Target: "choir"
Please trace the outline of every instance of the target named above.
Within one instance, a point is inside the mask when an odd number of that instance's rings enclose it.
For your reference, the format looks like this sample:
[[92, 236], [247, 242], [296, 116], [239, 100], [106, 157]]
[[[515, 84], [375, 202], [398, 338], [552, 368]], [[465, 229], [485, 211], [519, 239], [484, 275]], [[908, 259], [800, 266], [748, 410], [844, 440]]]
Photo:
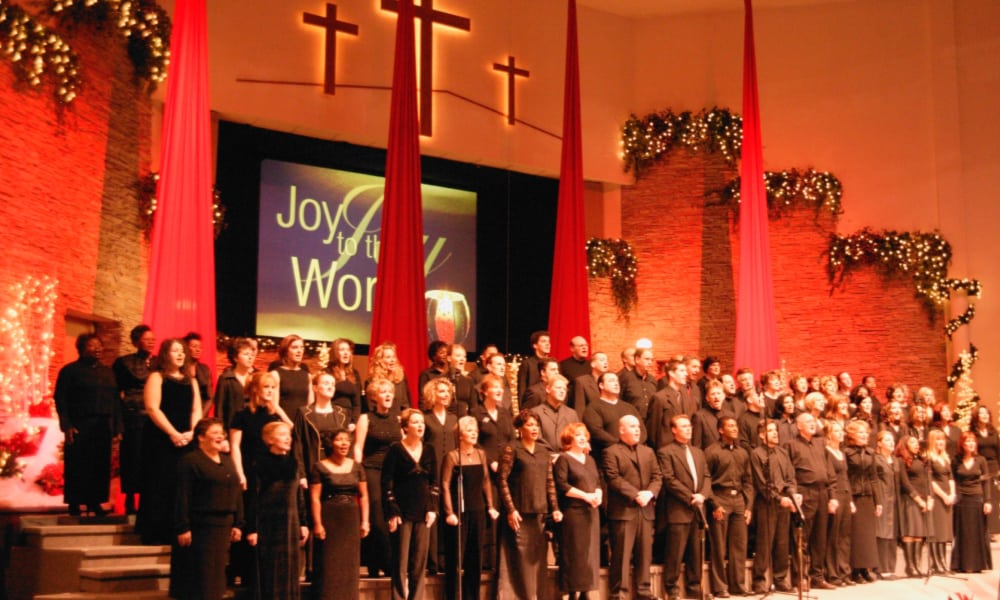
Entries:
[[479, 597], [480, 572], [494, 572], [497, 598], [550, 598], [549, 551], [560, 569], [555, 584], [571, 598], [597, 597], [599, 567], [608, 565], [611, 596], [652, 598], [650, 563], [663, 562], [663, 589], [670, 599], [711, 594], [717, 597], [866, 584], [895, 577], [897, 549], [901, 547], [907, 576], [991, 570], [990, 536], [1000, 531], [995, 511], [1000, 441], [987, 406], [976, 406], [966, 429], [954, 421], [951, 406], [934, 400], [933, 389], [892, 384], [881, 399], [873, 376], [854, 387], [850, 373], [818, 377], [741, 369], [726, 375], [718, 358], [674, 357], [666, 361], [659, 381], [652, 350], [625, 349], [619, 372], [610, 372], [607, 352], [590, 353], [587, 339], [573, 337], [568, 360], [552, 361], [548, 332], [532, 333], [533, 356], [511, 366], [493, 345], [467, 373], [464, 347], [435, 342], [428, 348], [429, 367], [420, 374], [422, 410], [412, 407], [393, 343], [375, 345], [366, 381], [353, 366], [354, 343], [338, 338], [328, 369], [310, 374], [301, 336], [287, 335], [269, 372], [254, 372], [255, 340], [235, 338], [213, 396], [198, 358], [201, 337], [165, 340], [155, 356], [153, 331], [141, 325], [131, 333], [138, 352], [118, 359], [113, 370], [99, 365], [100, 341], [93, 335], [79, 336], [80, 359], [63, 367], [54, 390], [61, 427], [66, 434], [66, 501], [72, 513], [103, 512], [112, 437], [122, 434], [122, 476], [130, 513], [137, 508], [143, 543], [172, 543], [172, 597], [220, 599], [227, 584], [249, 587], [257, 597], [299, 598], [302, 579], [309, 579], [316, 598], [356, 598], [363, 566], [369, 577], [391, 576], [393, 600], [422, 599], [426, 573], [445, 572], [449, 597]]

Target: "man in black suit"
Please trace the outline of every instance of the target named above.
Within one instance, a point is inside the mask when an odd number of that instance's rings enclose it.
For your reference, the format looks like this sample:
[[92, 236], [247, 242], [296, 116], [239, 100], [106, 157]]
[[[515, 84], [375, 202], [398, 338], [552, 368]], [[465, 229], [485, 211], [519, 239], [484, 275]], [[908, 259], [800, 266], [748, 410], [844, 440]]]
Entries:
[[690, 444], [692, 433], [690, 418], [684, 414], [677, 414], [671, 421], [673, 441], [658, 450], [657, 455], [663, 477], [663, 497], [666, 528], [665, 562], [663, 568], [663, 586], [671, 600], [680, 598], [679, 580], [681, 563], [685, 566], [685, 590], [688, 597], [701, 599], [701, 586], [704, 546], [699, 535], [705, 526], [704, 503], [711, 495], [711, 478], [703, 452]]
[[662, 478], [655, 452], [640, 442], [641, 430], [639, 419], [628, 414], [619, 420], [619, 442], [607, 447], [603, 455], [603, 472], [607, 485], [607, 515], [609, 526], [611, 553], [609, 576], [609, 588], [613, 599], [626, 600], [631, 598], [631, 569], [633, 554], [635, 554], [635, 598], [654, 599], [651, 591], [650, 572], [652, 553], [652, 533], [655, 516], [655, 499], [661, 490]]
[[695, 408], [686, 392], [687, 374], [686, 366], [681, 360], [671, 359], [666, 365], [666, 376], [667, 384], [661, 389], [655, 393], [650, 403], [646, 419], [646, 425], [650, 444], [654, 449], [658, 449], [672, 441], [672, 417], [681, 414], [690, 417], [694, 414]]
[[590, 366], [590, 372], [576, 378], [571, 387], [571, 401], [569, 405], [576, 410], [582, 420], [587, 406], [600, 398], [600, 391], [597, 383], [600, 376], [608, 371], [608, 356], [603, 352], [596, 352], [591, 355]]
[[548, 357], [538, 359], [537, 364], [539, 379], [526, 390], [521, 390], [520, 396], [521, 400], [519, 409], [520, 411], [527, 410], [542, 405], [545, 401], [547, 397], [547, 388], [549, 384], [555, 377], [560, 375], [559, 370], [558, 363], [555, 359]]
[[647, 348], [636, 351], [634, 368], [626, 372], [619, 373], [619, 379], [621, 387], [621, 399], [633, 405], [637, 410], [642, 420], [646, 418], [652, 398], [656, 391], [656, 380], [653, 372], [654, 362], [653, 351]]
[[539, 359], [549, 357], [551, 350], [551, 339], [548, 331], [536, 331], [531, 334], [530, 338], [533, 354], [527, 357], [521, 362], [517, 375], [518, 378], [517, 385], [518, 400], [523, 400], [525, 394], [530, 386], [536, 383], [540, 380], [538, 365]]
[[590, 367], [589, 360], [590, 352], [588, 340], [581, 336], [575, 336], [571, 338], [569, 345], [570, 351], [570, 356], [558, 362], [560, 372], [571, 384], [579, 377], [590, 373]]

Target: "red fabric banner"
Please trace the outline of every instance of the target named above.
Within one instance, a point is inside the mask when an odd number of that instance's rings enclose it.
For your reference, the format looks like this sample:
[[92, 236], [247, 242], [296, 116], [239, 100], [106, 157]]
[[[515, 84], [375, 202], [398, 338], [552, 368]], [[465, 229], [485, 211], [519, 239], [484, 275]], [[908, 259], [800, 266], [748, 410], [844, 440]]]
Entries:
[[396, 343], [398, 358], [407, 375], [411, 404], [419, 407], [418, 374], [427, 366], [426, 351], [428, 342], [425, 291], [419, 132], [417, 112], [416, 75], [413, 0], [400, 0], [397, 22], [390, 119], [379, 252], [371, 334], [372, 346], [388, 341]]
[[[208, 353], [214, 349], [216, 336], [212, 160], [211, 149], [208, 74], [207, 21], [205, 0], [177, 0], [175, 8], [170, 49], [171, 54], [164, 111], [160, 176], [157, 195], [158, 204], [152, 231], [150, 268], [146, 291], [143, 320], [152, 327], [160, 341], [169, 337], [182, 337], [191, 330], [203, 335]], [[207, 360], [208, 364], [214, 369], [215, 360]]]
[[741, 170], [741, 202], [739, 216], [740, 249], [734, 370], [743, 367], [753, 368], [756, 374], [779, 366], [769, 239], [767, 201], [763, 177], [763, 163], [753, 25], [753, 14], [751, 0], [745, 0], [745, 20], [743, 94], [743, 136]]
[[561, 165], [548, 327], [552, 344], [552, 354], [557, 358], [564, 358], [569, 355], [569, 343], [571, 338], [578, 335], [590, 340], [590, 333], [584, 207], [584, 180], [583, 176], [579, 69], [576, 0], [569, 0], [568, 12]]

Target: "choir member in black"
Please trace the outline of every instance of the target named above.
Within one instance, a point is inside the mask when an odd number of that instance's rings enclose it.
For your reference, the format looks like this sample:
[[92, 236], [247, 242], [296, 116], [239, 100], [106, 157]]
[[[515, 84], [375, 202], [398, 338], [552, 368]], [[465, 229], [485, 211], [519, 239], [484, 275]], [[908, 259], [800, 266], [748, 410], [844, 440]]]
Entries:
[[555, 373], [546, 384], [546, 398], [542, 404], [533, 408], [532, 411], [537, 415], [541, 434], [541, 440], [554, 452], [558, 452], [561, 447], [560, 438], [561, 433], [567, 426], [576, 422], [576, 412], [564, 404], [566, 398], [568, 394], [568, 383], [562, 375]]
[[831, 423], [836, 423], [840, 425], [842, 431], [846, 430], [846, 427], [851, 417], [851, 404], [848, 397], [836, 394], [828, 402], [823, 421], [827, 425]]
[[389, 379], [379, 378], [370, 382], [366, 391], [366, 402], [373, 403], [373, 409], [361, 415], [357, 425], [354, 449], [354, 461], [364, 466], [368, 487], [369, 509], [371, 533], [362, 544], [362, 561], [367, 567], [369, 577], [378, 577], [380, 573], [388, 575], [391, 555], [391, 547], [387, 519], [383, 510], [383, 496], [381, 482], [382, 469], [385, 457], [391, 444], [401, 439], [400, 412], [395, 406], [394, 394], [395, 386]]
[[570, 356], [558, 362], [559, 372], [569, 381], [569, 397], [568, 404], [575, 409], [575, 407], [572, 403], [575, 396], [574, 383], [577, 378], [582, 376], [591, 374], [591, 366], [589, 358], [590, 354], [590, 349], [588, 341], [583, 336], [573, 336], [569, 342]]
[[303, 338], [295, 334], [291, 334], [282, 339], [278, 346], [279, 364], [271, 371], [277, 375], [279, 383], [279, 404], [286, 414], [292, 416], [296, 415], [299, 409], [312, 404], [314, 400], [311, 378], [308, 368], [303, 362], [305, 348]]
[[743, 397], [742, 412], [738, 418], [738, 425], [740, 433], [740, 442], [749, 452], [760, 443], [760, 439], [757, 433], [760, 423], [765, 420], [762, 404], [763, 400], [761, 395], [751, 388], [744, 393]]
[[68, 506], [70, 515], [81, 515], [80, 505], [85, 505], [87, 511], [102, 517], [107, 511], [100, 505], [108, 500], [110, 483], [112, 438], [120, 429], [120, 415], [117, 385], [112, 369], [100, 362], [103, 350], [101, 339], [95, 334], [87, 333], [77, 336], [76, 345], [79, 359], [60, 368], [54, 391], [54, 400], [60, 426], [65, 436], [64, 451], [64, 501]]
[[787, 445], [798, 433], [797, 426], [795, 420], [798, 413], [796, 407], [794, 397], [790, 394], [784, 394], [779, 397], [774, 418], [778, 427], [780, 445]]
[[333, 360], [326, 369], [333, 375], [335, 382], [335, 389], [333, 399], [333, 404], [341, 407], [349, 414], [349, 422], [346, 427], [349, 432], [353, 432], [362, 411], [362, 381], [358, 370], [353, 366], [354, 352], [354, 342], [345, 338], [338, 338], [332, 342]]
[[856, 583], [875, 582], [874, 572], [879, 568], [879, 560], [876, 538], [877, 526], [876, 521], [884, 509], [884, 503], [878, 477], [875, 454], [869, 443], [870, 430], [866, 421], [852, 420], [848, 425], [846, 431], [847, 446], [844, 450], [846, 460], [852, 509], [850, 537], [850, 565], [852, 569], [851, 576]]
[[122, 428], [122, 437], [119, 450], [120, 460], [120, 479], [121, 491], [125, 496], [125, 512], [133, 515], [136, 511], [136, 497], [142, 486], [142, 434], [148, 420], [144, 403], [144, 390], [146, 381], [153, 368], [156, 336], [148, 325], [141, 324], [133, 328], [130, 333], [131, 342], [137, 349], [136, 353], [119, 357], [112, 366], [121, 400]]
[[469, 377], [474, 381], [477, 387], [481, 386], [482, 378], [490, 372], [488, 368], [488, 363], [491, 356], [500, 352], [495, 344], [487, 344], [482, 350], [475, 365], [469, 373]]
[[143, 436], [143, 489], [135, 527], [144, 544], [159, 545], [170, 543], [173, 538], [171, 525], [178, 461], [187, 452], [194, 437], [193, 428], [202, 416], [200, 396], [196, 381], [186, 376], [183, 371], [186, 359], [184, 343], [179, 339], [167, 339], [162, 343], [158, 356], [159, 369], [150, 374], [147, 380], [144, 394], [145, 410], [149, 418]]
[[705, 458], [711, 480], [712, 494], [708, 501], [711, 555], [709, 580], [712, 593], [715, 597], [727, 597], [732, 594], [745, 595], [745, 569], [747, 554], [747, 527], [751, 518], [754, 495], [748, 451], [739, 445], [739, 432], [736, 419], [730, 414], [724, 414], [718, 421], [719, 441], [705, 449]]
[[796, 420], [800, 433], [788, 444], [789, 456], [795, 471], [797, 492], [802, 495], [803, 526], [801, 531], [805, 564], [799, 566], [797, 557], [794, 562], [793, 580], [798, 583], [808, 579], [812, 588], [833, 589], [833, 585], [823, 578], [824, 560], [827, 553], [827, 537], [828, 515], [836, 512], [839, 504], [835, 498], [837, 494], [836, 480], [829, 471], [823, 438], [816, 436], [817, 424], [814, 416], [808, 412], [799, 415]]
[[507, 365], [505, 355], [498, 353], [494, 353], [487, 358], [486, 365], [489, 370], [488, 374], [493, 375], [503, 383], [504, 389], [504, 393], [502, 401], [497, 405], [512, 412], [514, 405], [510, 384], [506, 375]]
[[201, 419], [193, 429], [198, 448], [182, 457], [178, 465], [173, 518], [175, 541], [171, 554], [171, 571], [170, 596], [186, 600], [221, 600], [226, 592], [226, 559], [230, 543], [240, 541], [244, 525], [242, 490], [233, 460], [225, 450], [227, 443], [225, 429], [219, 419]]
[[461, 416], [470, 414], [472, 408], [480, 404], [477, 382], [465, 374], [467, 355], [465, 348], [460, 344], [450, 344], [449, 349], [449, 359], [450, 371], [448, 376], [454, 387], [454, 401], [450, 410]]
[[547, 389], [549, 384], [555, 377], [560, 375], [557, 361], [549, 357], [538, 358], [537, 364], [539, 371], [539, 378], [526, 390], [520, 392], [520, 399], [519, 410], [523, 411], [539, 406], [545, 402], [547, 395]]
[[432, 364], [418, 375], [418, 390], [422, 391], [427, 383], [433, 379], [440, 378], [449, 378], [451, 368], [448, 361], [449, 347], [447, 343], [439, 340], [435, 340], [429, 343], [427, 354], [428, 358]]
[[[200, 360], [203, 350], [203, 345], [202, 336], [196, 332], [189, 332], [183, 339], [188, 362], [185, 366], [185, 374], [195, 380], [197, 383], [203, 403], [209, 403], [212, 397], [211, 382], [211, 368]], [[207, 406], [203, 408], [207, 415]]]
[[957, 501], [956, 485], [952, 471], [952, 457], [947, 453], [944, 433], [939, 430], [933, 430], [928, 433], [926, 457], [930, 470], [931, 490], [935, 500], [931, 510], [932, 532], [927, 539], [929, 550], [928, 568], [930, 572], [943, 574], [948, 572], [947, 547], [953, 540], [953, 506]]
[[915, 436], [904, 435], [897, 444], [896, 455], [900, 460], [900, 489], [897, 506], [899, 517], [900, 537], [902, 541], [906, 566], [906, 576], [911, 577], [921, 577], [925, 574], [920, 571], [920, 562], [923, 541], [932, 533], [930, 515], [934, 500], [931, 493], [928, 468], [921, 454], [919, 441]]
[[[479, 430], [478, 440], [485, 453], [491, 484], [493, 506], [500, 507], [499, 492], [499, 462], [503, 450], [515, 437], [513, 418], [509, 409], [501, 407], [506, 389], [503, 381], [497, 376], [488, 373], [481, 378], [480, 387], [480, 404], [472, 409], [471, 414], [477, 421]], [[498, 558], [497, 549], [499, 522], [491, 520], [487, 524], [487, 531], [484, 537], [483, 561], [485, 569], [495, 571]]]
[[[703, 404], [694, 414], [691, 419], [693, 432], [692, 443], [695, 446], [704, 450], [720, 440], [720, 431], [719, 427], [721, 418], [725, 416], [733, 416], [735, 423], [735, 416], [724, 410], [725, 393], [721, 382], [716, 381], [708, 384], [706, 390], [705, 400]], [[738, 433], [738, 425], [734, 423], [737, 428]]]
[[304, 492], [300, 482], [299, 464], [292, 452], [292, 440], [291, 427], [284, 422], [272, 422], [263, 427], [262, 436], [268, 450], [257, 457], [248, 497], [246, 539], [249, 545], [258, 549], [258, 565], [257, 598], [300, 599], [300, 548], [308, 540], [309, 531]]
[[672, 429], [673, 417], [682, 414], [690, 418], [694, 414], [696, 407], [686, 391], [687, 377], [686, 365], [682, 361], [672, 358], [666, 365], [666, 383], [651, 399], [645, 421], [649, 442], [654, 449], [658, 449], [672, 441]]
[[538, 600], [550, 597], [547, 573], [547, 546], [544, 522], [549, 514], [556, 523], [562, 520], [555, 491], [552, 467], [552, 454], [547, 446], [539, 441], [540, 427], [537, 415], [529, 410], [518, 414], [514, 422], [520, 434], [520, 439], [511, 442], [503, 451], [500, 467], [500, 493], [506, 516], [506, 526], [501, 530], [500, 569], [498, 580], [498, 599]]
[[901, 404], [897, 401], [891, 400], [883, 407], [881, 429], [886, 429], [893, 433], [894, 438], [899, 442], [905, 436], [909, 434], [909, 429], [903, 419], [904, 412]]
[[634, 357], [635, 361], [633, 367], [628, 370], [624, 369], [618, 373], [621, 390], [620, 398], [634, 406], [640, 416], [640, 420], [646, 421], [652, 399], [657, 390], [655, 377], [653, 372], [654, 360], [652, 349], [647, 348], [636, 351]]
[[442, 541], [446, 551], [446, 598], [456, 598], [459, 581], [459, 557], [461, 557], [461, 595], [463, 599], [478, 600], [483, 563], [482, 547], [486, 537], [487, 514], [492, 521], [498, 518], [485, 452], [475, 446], [480, 436], [475, 417], [465, 416], [458, 420], [459, 446], [446, 453], [441, 472], [441, 497], [447, 526]]
[[840, 586], [853, 585], [857, 582], [851, 577], [851, 528], [853, 513], [851, 490], [848, 475], [846, 458], [842, 447], [845, 435], [844, 430], [839, 421], [827, 422], [826, 442], [828, 470], [835, 481], [835, 490], [829, 497], [837, 502], [836, 510], [831, 510], [828, 519], [827, 539], [828, 543], [824, 568], [826, 582]]
[[[603, 454], [604, 450], [619, 441], [620, 419], [628, 414], [639, 419], [639, 415], [634, 406], [619, 399], [620, 388], [619, 379], [616, 373], [609, 372], [604, 374], [599, 378], [598, 383], [600, 394], [598, 401], [590, 404], [585, 412], [583, 422], [587, 426], [591, 442], [591, 454], [599, 465], [603, 464]], [[640, 443], [645, 443], [646, 436], [640, 422]]]
[[898, 518], [899, 478], [900, 462], [893, 454], [895, 449], [895, 439], [890, 431], [883, 430], [877, 433], [875, 451], [876, 482], [882, 503], [882, 513], [876, 516], [875, 531], [879, 563], [878, 575], [882, 579], [895, 579], [897, 549], [897, 539], [899, 535]]
[[[457, 446], [456, 434], [458, 418], [449, 408], [453, 401], [453, 386], [447, 377], [437, 377], [426, 382], [422, 387], [422, 402], [424, 410], [425, 433], [422, 440], [433, 449], [436, 460], [435, 473], [440, 473], [445, 455]], [[445, 548], [443, 542], [445, 527], [443, 519], [438, 519], [429, 533], [428, 555], [427, 562], [428, 571], [433, 574], [443, 569]], [[440, 505], [434, 512], [441, 514]]]
[[704, 547], [699, 537], [700, 531], [705, 525], [704, 503], [711, 494], [711, 477], [702, 451], [690, 445], [692, 431], [689, 417], [681, 414], [673, 417], [671, 424], [673, 441], [657, 450], [657, 456], [663, 478], [662, 511], [667, 529], [665, 559], [663, 570], [663, 588], [672, 599], [681, 597], [678, 583], [682, 561], [685, 568], [686, 596], [700, 598]]
[[[855, 411], [852, 416], [852, 420], [861, 421], [868, 425], [869, 435], [869, 446], [873, 449], [875, 448], [876, 440], [875, 434], [878, 430], [878, 424], [876, 416], [877, 412], [873, 412], [874, 407], [873, 400], [870, 396], [865, 396], [860, 398]], [[865, 389], [863, 385], [858, 388]]]
[[224, 426], [228, 431], [234, 415], [247, 406], [246, 385], [252, 372], [256, 353], [248, 338], [235, 338], [227, 353], [232, 366], [225, 369], [219, 377], [215, 388], [214, 406], [215, 416], [222, 420]]
[[778, 413], [778, 406], [784, 385], [782, 379], [781, 372], [776, 370], [772, 370], [766, 372], [761, 375], [761, 380], [763, 411], [765, 415], [774, 415]]
[[440, 498], [436, 457], [432, 446], [423, 443], [425, 428], [424, 416], [418, 409], [406, 409], [399, 416], [404, 438], [389, 447], [384, 460], [381, 475], [383, 509], [386, 516], [392, 541], [392, 596], [394, 600], [419, 600], [423, 599], [430, 529], [435, 525]]
[[561, 589], [569, 594], [569, 600], [588, 597], [588, 592], [598, 589], [598, 578], [600, 566], [599, 547], [600, 521], [598, 511], [603, 499], [603, 492], [596, 462], [589, 454], [590, 447], [589, 434], [585, 425], [581, 423], [573, 423], [562, 431], [560, 437], [562, 451], [554, 464], [553, 473], [559, 506], [564, 518], [559, 531]]
[[[619, 442], [606, 447], [602, 457], [602, 469], [607, 491], [607, 514], [611, 552], [608, 582], [611, 598], [618, 600], [631, 599], [633, 590], [636, 598], [649, 599], [654, 598], [651, 590], [650, 573], [656, 500], [662, 488], [662, 478], [655, 452], [640, 440], [642, 431], [639, 418], [633, 414], [620, 417], [619, 428]], [[635, 586], [631, 584], [633, 559], [635, 564]]]
[[703, 379], [702, 366], [701, 360], [695, 356], [684, 356], [683, 360], [687, 367], [687, 376], [686, 391], [696, 411], [702, 405], [704, 400], [703, 389], [701, 385]]
[[822, 437], [825, 435], [825, 423], [823, 419], [827, 406], [829, 402], [828, 397], [821, 392], [807, 394], [804, 403], [805, 407], [805, 411], [814, 417], [816, 428], [816, 435]]
[[[991, 413], [986, 406], [981, 404], [972, 410], [968, 431], [975, 433], [979, 455], [985, 459], [988, 469], [988, 477], [992, 495], [997, 497], [1000, 481], [1000, 437], [996, 428], [993, 423]], [[988, 530], [992, 538], [995, 534], [1000, 533], [1000, 511], [994, 511], [988, 514]]]
[[777, 591], [790, 592], [792, 588], [788, 580], [789, 568], [789, 551], [791, 514], [795, 511], [795, 500], [801, 504], [802, 496], [797, 493], [794, 469], [785, 448], [779, 446], [779, 436], [776, 423], [772, 421], [762, 421], [759, 427], [760, 444], [750, 451], [750, 463], [756, 497], [753, 504], [756, 523], [755, 550], [752, 571], [752, 593], [765, 594], [769, 591], [767, 576], [770, 570], [772, 583]]
[[295, 453], [301, 467], [301, 478], [308, 478], [315, 464], [325, 456], [322, 440], [337, 431], [347, 430], [350, 423], [350, 412], [343, 407], [333, 403], [336, 385], [334, 376], [327, 372], [320, 372], [313, 376], [313, 391], [315, 402], [311, 405], [301, 408], [295, 418], [293, 432], [295, 443]]
[[[742, 367], [736, 371], [735, 383], [737, 388], [733, 393], [734, 399], [735, 413], [740, 417], [746, 409], [748, 401], [748, 397], [752, 395], [760, 396], [760, 391], [756, 386], [756, 379], [753, 370], [747, 367]], [[756, 430], [756, 425], [753, 430], [749, 432], [751, 444], [755, 444], [757, 439], [755, 434]], [[760, 412], [763, 412], [763, 399], [760, 398], [758, 404]]]
[[[370, 383], [378, 379], [385, 379], [393, 383], [393, 407], [398, 411], [411, 407], [408, 384], [404, 371], [398, 361], [396, 344], [390, 342], [383, 342], [374, 348], [370, 354], [368, 378], [365, 384], [365, 392], [370, 388]], [[362, 403], [362, 412], [368, 412], [374, 410], [378, 400], [367, 396]]]
[[947, 402], [939, 402], [934, 406], [931, 428], [940, 430], [945, 434], [947, 454], [954, 459], [960, 455], [960, 439], [962, 432], [961, 428], [953, 422], [954, 413]]
[[532, 355], [525, 358], [521, 363], [517, 373], [517, 391], [519, 401], [523, 400], [524, 395], [529, 388], [540, 380], [539, 365], [539, 359], [549, 357], [551, 350], [551, 339], [548, 331], [534, 331], [529, 338], [532, 348]]
[[927, 436], [929, 429], [929, 416], [928, 411], [931, 409], [921, 404], [915, 404], [910, 409], [909, 415], [908, 434], [917, 437], [921, 444], [921, 451], [927, 450]]
[[810, 392], [808, 378], [801, 374], [793, 374], [789, 382], [790, 391], [794, 398], [797, 412], [802, 412], [804, 409], [804, 402], [805, 396]]
[[962, 434], [960, 443], [961, 453], [955, 462], [954, 473], [957, 486], [958, 500], [954, 508], [955, 520], [954, 519], [955, 541], [950, 562], [952, 571], [971, 573], [991, 570], [993, 567], [989, 536], [986, 527], [986, 517], [993, 512], [994, 504], [990, 480], [990, 473], [985, 459], [977, 453], [977, 435], [970, 431]]
[[608, 372], [608, 358], [606, 353], [598, 351], [591, 354], [590, 367], [590, 372], [573, 380], [571, 387], [572, 392], [571, 399], [568, 403], [577, 413], [579, 420], [583, 419], [587, 406], [597, 401], [600, 396], [600, 390], [598, 386], [598, 380], [603, 374]]
[[324, 434], [322, 446], [325, 457], [314, 465], [310, 475], [310, 499], [315, 549], [313, 586], [315, 600], [357, 600], [359, 596], [359, 578], [361, 539], [367, 536], [370, 530], [368, 490], [365, 471], [361, 464], [349, 457], [352, 444], [350, 433], [343, 429], [331, 434]]

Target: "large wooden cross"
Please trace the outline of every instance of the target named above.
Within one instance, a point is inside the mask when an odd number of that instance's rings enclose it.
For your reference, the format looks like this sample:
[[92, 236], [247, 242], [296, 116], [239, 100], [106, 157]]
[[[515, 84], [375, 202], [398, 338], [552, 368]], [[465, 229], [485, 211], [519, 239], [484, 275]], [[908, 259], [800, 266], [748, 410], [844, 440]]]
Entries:
[[[432, 136], [432, 73], [433, 25], [438, 24], [466, 31], [471, 31], [471, 19], [433, 9], [433, 0], [422, 0], [422, 5], [414, 7], [415, 17], [420, 19], [420, 48], [419, 113], [420, 130], [421, 135]], [[398, 0], [381, 0], [381, 9], [398, 12]]]
[[325, 29], [324, 88], [324, 94], [335, 95], [336, 49], [336, 39], [338, 32], [354, 35], [358, 35], [359, 29], [358, 25], [337, 20], [337, 8], [335, 4], [327, 3], [325, 16], [308, 13], [303, 13], [303, 22], [308, 25], [318, 26]]
[[493, 70], [507, 73], [508, 97], [507, 123], [513, 125], [516, 120], [515, 111], [515, 77], [520, 76], [527, 78], [531, 75], [528, 70], [515, 67], [515, 56], [508, 56], [508, 60], [506, 64], [502, 63], [493, 63]]

